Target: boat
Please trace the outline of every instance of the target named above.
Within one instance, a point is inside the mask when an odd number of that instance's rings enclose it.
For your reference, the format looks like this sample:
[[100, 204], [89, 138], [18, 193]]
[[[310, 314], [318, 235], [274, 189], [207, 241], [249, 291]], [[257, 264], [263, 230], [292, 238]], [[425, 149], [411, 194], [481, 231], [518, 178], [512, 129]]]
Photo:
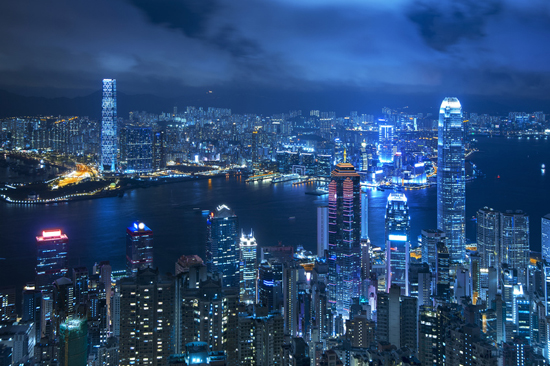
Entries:
[[541, 169], [545, 169], [545, 164], [543, 164], [545, 163], [541, 164]]
[[328, 194], [328, 189], [318, 188], [312, 191], [306, 191], [305, 194], [311, 195], [315, 195], [319, 196]]

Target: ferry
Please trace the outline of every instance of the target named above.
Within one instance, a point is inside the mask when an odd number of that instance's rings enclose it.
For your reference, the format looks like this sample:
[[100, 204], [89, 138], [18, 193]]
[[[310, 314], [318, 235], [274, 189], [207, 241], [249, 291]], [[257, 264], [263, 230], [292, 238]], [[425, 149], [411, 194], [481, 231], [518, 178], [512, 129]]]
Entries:
[[300, 175], [295, 173], [291, 174], [288, 174], [279, 176], [272, 179], [272, 183], [278, 183], [296, 180], [300, 179]]

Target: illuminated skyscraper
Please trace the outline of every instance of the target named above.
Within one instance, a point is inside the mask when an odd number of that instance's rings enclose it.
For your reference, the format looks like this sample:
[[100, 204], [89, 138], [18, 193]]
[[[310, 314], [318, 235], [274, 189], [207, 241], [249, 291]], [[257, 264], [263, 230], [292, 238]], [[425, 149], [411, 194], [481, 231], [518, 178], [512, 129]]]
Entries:
[[59, 336], [59, 365], [62, 366], [83, 366], [87, 365], [87, 349], [88, 345], [87, 338], [87, 324], [86, 319], [82, 319], [69, 317], [60, 325]]
[[517, 275], [519, 283], [525, 285], [527, 284], [527, 268], [529, 264], [529, 216], [521, 211], [507, 211], [501, 214], [500, 223], [501, 227], [500, 236], [500, 261], [507, 264], [509, 268], [513, 268], [517, 270]]
[[257, 244], [252, 232], [249, 235], [241, 234], [240, 242], [239, 246], [240, 250], [240, 302], [248, 304], [256, 304], [257, 282]]
[[394, 126], [384, 124], [379, 126], [379, 140], [378, 151], [379, 159], [381, 163], [393, 163], [393, 159], [394, 155], [393, 151], [394, 143]]
[[238, 246], [239, 230], [238, 218], [228, 206], [224, 205], [217, 206], [216, 213], [212, 212], [209, 217], [207, 223], [207, 264], [209, 271], [220, 273], [224, 287], [239, 287], [239, 250]]
[[476, 237], [477, 241], [477, 249], [481, 257], [481, 264], [483, 268], [493, 267], [498, 268], [499, 264], [498, 257], [499, 259], [500, 241], [500, 221], [501, 213], [491, 208], [485, 207], [477, 211], [477, 233]]
[[144, 269], [153, 265], [153, 231], [143, 223], [136, 222], [126, 230], [127, 235], [126, 248], [127, 270], [127, 276], [135, 275], [139, 269]]
[[338, 313], [347, 318], [352, 304], [352, 298], [360, 296], [361, 266], [361, 248], [360, 244], [361, 232], [361, 204], [360, 177], [351, 163], [339, 163], [331, 175], [331, 181], [329, 185], [329, 236], [328, 263], [329, 267], [328, 278], [328, 291], [330, 304]]
[[438, 129], [438, 155], [437, 178], [437, 228], [447, 233], [447, 244], [450, 254], [450, 259], [454, 261], [463, 260], [465, 248], [465, 153], [463, 139], [463, 124], [461, 104], [457, 98], [445, 98], [441, 105]]
[[67, 255], [68, 237], [58, 229], [51, 229], [42, 231], [42, 236], [36, 237], [37, 243], [36, 285], [38, 290], [51, 289], [55, 279], [65, 276], [68, 270]]
[[124, 148], [127, 166], [126, 168], [126, 172], [130, 173], [139, 172], [137, 173], [150, 172], [153, 170], [153, 140], [152, 129], [148, 127], [127, 126], [125, 130], [125, 144]]
[[548, 215], [543, 216], [541, 220], [541, 247], [542, 255], [543, 259], [550, 263], [550, 214], [546, 214]]
[[103, 79], [102, 119], [101, 136], [101, 160], [100, 169], [103, 171], [109, 171], [113, 172], [117, 170], [117, 155], [118, 151], [117, 136], [117, 113], [116, 90], [116, 79]]
[[386, 255], [387, 271], [386, 285], [388, 290], [393, 283], [405, 290], [405, 294], [408, 295], [408, 276], [410, 245], [409, 241], [410, 221], [409, 213], [406, 196], [401, 193], [392, 193], [388, 196], [386, 209], [385, 222]]

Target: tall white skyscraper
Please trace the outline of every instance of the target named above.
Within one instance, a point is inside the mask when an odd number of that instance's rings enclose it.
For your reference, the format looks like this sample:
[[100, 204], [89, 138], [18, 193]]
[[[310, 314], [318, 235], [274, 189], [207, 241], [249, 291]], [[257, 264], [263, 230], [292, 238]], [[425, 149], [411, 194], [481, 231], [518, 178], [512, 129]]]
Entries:
[[249, 235], [241, 234], [239, 249], [240, 247], [240, 301], [247, 304], [256, 304], [257, 282], [257, 245], [256, 240], [252, 232]]
[[116, 79], [103, 79], [102, 119], [101, 136], [101, 160], [100, 169], [103, 171], [109, 171], [113, 172], [117, 170], [117, 156], [118, 152], [117, 135], [117, 113], [116, 90]]
[[437, 228], [447, 233], [447, 245], [449, 249], [451, 260], [458, 261], [463, 259], [465, 250], [465, 154], [463, 138], [464, 131], [461, 104], [457, 98], [445, 98], [441, 105], [440, 110], [438, 129], [438, 152], [437, 175]]
[[548, 215], [543, 216], [541, 220], [541, 244], [542, 258], [550, 263], [550, 214], [546, 214]]

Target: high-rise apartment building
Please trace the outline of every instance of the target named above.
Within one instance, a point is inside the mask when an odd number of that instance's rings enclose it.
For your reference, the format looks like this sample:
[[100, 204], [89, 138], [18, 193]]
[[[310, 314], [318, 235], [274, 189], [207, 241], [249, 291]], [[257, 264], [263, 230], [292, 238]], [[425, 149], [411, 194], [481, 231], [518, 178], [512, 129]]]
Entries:
[[247, 304], [255, 304], [257, 301], [257, 245], [255, 237], [252, 232], [246, 236], [243, 232], [241, 235], [239, 247], [240, 255], [240, 302]]
[[103, 79], [102, 119], [101, 134], [101, 159], [100, 170], [105, 171], [115, 172], [117, 168], [118, 141], [117, 140], [117, 112], [116, 89], [116, 79]]
[[43, 230], [42, 236], [36, 236], [37, 246], [36, 284], [38, 290], [51, 289], [55, 279], [65, 276], [68, 271], [67, 255], [68, 245], [68, 236], [58, 229]]
[[451, 260], [458, 261], [463, 259], [465, 251], [465, 152], [463, 140], [464, 131], [461, 104], [457, 98], [445, 98], [442, 103], [440, 109], [438, 132], [437, 192], [437, 228], [447, 233], [447, 243]]
[[131, 276], [136, 274], [138, 270], [153, 266], [153, 231], [143, 223], [137, 222], [126, 229], [126, 251], [127, 271], [127, 275]]
[[122, 278], [117, 285], [120, 291], [120, 365], [164, 365], [169, 355], [174, 353], [173, 333], [174, 311], [175, 306], [174, 299], [174, 284], [172, 279], [163, 279], [159, 277], [158, 270], [148, 268], [137, 271], [136, 276]]
[[329, 301], [336, 312], [347, 318], [353, 297], [360, 297], [361, 267], [361, 249], [360, 245], [361, 231], [361, 204], [360, 177], [351, 163], [339, 163], [331, 175], [331, 180], [329, 184], [329, 239], [328, 262], [329, 266], [328, 279], [328, 285]]
[[410, 246], [409, 240], [410, 220], [406, 196], [401, 193], [391, 193], [388, 197], [387, 202], [385, 220], [385, 234], [387, 271], [386, 282], [388, 290], [394, 283], [403, 289], [405, 294], [408, 294], [408, 285]]
[[238, 218], [228, 206], [221, 205], [216, 208], [216, 211], [211, 213], [207, 221], [207, 265], [209, 271], [220, 273], [222, 280], [223, 286], [239, 288], [239, 249], [238, 244], [239, 234], [239, 230]]

